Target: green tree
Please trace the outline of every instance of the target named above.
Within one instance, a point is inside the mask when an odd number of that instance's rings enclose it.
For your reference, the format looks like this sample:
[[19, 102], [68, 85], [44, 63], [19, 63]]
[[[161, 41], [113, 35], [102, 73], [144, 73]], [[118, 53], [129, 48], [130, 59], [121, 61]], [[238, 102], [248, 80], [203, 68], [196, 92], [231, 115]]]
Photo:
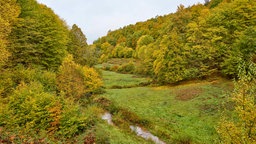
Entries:
[[223, 0], [211, 0], [209, 4], [210, 8], [213, 8], [218, 6]]
[[129, 47], [135, 50], [133, 57], [141, 62], [137, 68], [137, 72], [144, 73], [152, 73], [152, 77], [156, 78], [160, 82], [169, 83], [196, 78], [205, 78], [216, 74], [225, 76], [229, 78], [238, 77], [237, 64], [243, 60], [249, 60], [255, 62], [256, 58], [254, 42], [254, 34], [256, 22], [256, 2], [251, 0], [211, 0], [207, 5], [197, 4], [186, 8], [182, 5], [179, 6], [176, 13], [171, 14], [150, 19], [144, 22], [139, 22], [134, 25], [130, 25], [110, 32], [105, 36], [96, 41], [95, 44], [101, 48], [102, 52], [101, 59], [103, 60], [114, 57], [124, 57], [124, 50]]
[[157, 48], [155, 43], [152, 43], [148, 45], [145, 45], [137, 49], [136, 50], [136, 51], [139, 50], [137, 53], [137, 56], [140, 61], [140, 64], [139, 62], [137, 69], [136, 67], [136, 72], [140, 74], [151, 76], [153, 75], [153, 64], [155, 60], [158, 56], [155, 55], [155, 52], [157, 52], [158, 48]]
[[237, 74], [236, 70], [231, 65], [235, 64], [235, 57], [233, 57], [234, 53], [241, 53], [237, 51], [234, 45], [243, 34], [245, 30], [252, 26], [256, 25], [255, 17], [256, 13], [256, 2], [248, 0], [236, 0], [231, 2], [223, 2], [217, 7], [212, 10], [210, 15], [206, 19], [206, 25], [208, 33], [210, 33], [211, 41], [208, 42], [217, 49], [218, 57], [215, 61], [217, 61], [219, 66], [223, 73], [227, 75], [236, 76]]
[[139, 47], [150, 44], [150, 43], [154, 42], [153, 36], [152, 38], [150, 35], [143, 35], [145, 36], [141, 36], [137, 42], [137, 47]]
[[88, 51], [89, 52], [87, 48], [88, 47], [87, 40], [81, 29], [75, 24], [72, 27], [72, 28], [69, 33], [70, 41], [68, 47], [68, 52], [73, 55], [74, 59], [75, 62], [80, 64], [85, 65], [86, 63], [84, 59], [86, 58], [85, 55]]
[[111, 43], [106, 42], [102, 44], [101, 44], [100, 48], [101, 46], [100, 51], [101, 51], [100, 62], [106, 61], [107, 59], [112, 57], [112, 51], [113, 51], [115, 47], [110, 44]]
[[154, 62], [154, 72], [156, 76], [157, 81], [161, 83], [173, 83], [190, 78], [195, 76], [195, 73], [198, 71], [195, 69], [187, 69], [188, 66], [187, 49], [185, 49], [180, 41], [181, 40], [177, 32], [174, 31], [169, 35], [164, 36], [160, 44], [160, 48], [155, 54], [156, 59]]
[[98, 48], [94, 45], [89, 45], [91, 46], [87, 46], [84, 50], [84, 52], [82, 56], [83, 61], [83, 65], [84, 64], [88, 66], [91, 67], [99, 62], [100, 54], [100, 49]]
[[18, 3], [21, 7], [21, 13], [19, 17], [19, 21], [15, 24], [12, 32], [10, 36], [11, 43], [8, 48], [12, 55], [10, 59], [12, 64], [13, 65], [22, 64], [28, 67], [31, 66], [39, 66], [48, 69], [52, 69], [56, 70], [61, 63], [63, 58], [66, 54], [67, 36], [67, 29], [66, 25], [58, 16], [54, 14], [52, 10], [44, 5], [39, 4], [34, 0], [18, 0]]
[[20, 13], [20, 9], [16, 2], [16, 0], [2, 0], [0, 3], [0, 40], [0, 68], [7, 60], [7, 59], [10, 55], [6, 48], [8, 41], [8, 37], [11, 31], [13, 23], [17, 20], [17, 18]]
[[91, 127], [92, 119], [88, 119], [89, 116], [81, 112], [78, 104], [74, 103], [72, 99], [65, 98], [61, 95], [57, 96], [53, 93], [45, 92], [44, 89], [45, 89], [41, 83], [35, 81], [27, 84], [23, 82], [17, 86], [13, 93], [8, 97], [8, 101], [6, 105], [1, 105], [0, 112], [0, 126], [5, 129], [1, 134], [9, 136], [11, 135], [7, 133], [13, 132], [19, 137], [18, 144], [22, 140], [23, 142], [32, 141], [37, 138], [34, 135], [38, 137], [43, 136], [39, 134], [46, 132], [48, 136], [52, 135], [65, 138], [69, 138], [73, 136], [82, 132]]
[[232, 50], [228, 58], [224, 60], [223, 64], [222, 62], [223, 71], [226, 75], [237, 76], [239, 72], [238, 70], [239, 63], [242, 61], [253, 62], [256, 54], [256, 27], [248, 27], [241, 35], [236, 41], [233, 45]]
[[206, 19], [210, 13], [209, 9], [205, 7], [201, 7], [195, 6], [196, 16], [191, 22], [186, 25], [187, 32], [186, 33], [186, 39], [185, 48], [189, 50], [188, 52], [190, 53], [188, 56], [188, 64], [189, 62], [187, 69], [197, 69], [197, 77], [206, 77], [218, 72], [219, 67], [220, 67], [218, 62], [219, 52], [217, 48], [211, 43], [219, 39], [219, 37], [214, 37], [212, 32], [207, 26]]
[[255, 101], [256, 89], [256, 65], [252, 63], [250, 64], [246, 64], [245, 66], [245, 61], [241, 66], [240, 64], [239, 73], [239, 79], [235, 84], [235, 90], [232, 94], [232, 100], [235, 104], [235, 108], [233, 112], [233, 116], [226, 115], [222, 116], [222, 117], [217, 128], [217, 130], [220, 135], [220, 136], [222, 142], [227, 144], [238, 143], [244, 143], [242, 144], [251, 143], [255, 143], [256, 141], [256, 108], [255, 110], [256, 105]]
[[143, 35], [145, 36], [141, 36], [137, 42], [137, 46], [135, 52], [135, 57], [142, 59], [143, 59], [145, 50], [149, 44], [154, 42], [153, 36], [152, 38], [150, 35]]
[[90, 68], [86, 66], [82, 66], [74, 62], [73, 59], [72, 55], [68, 55], [64, 60], [61, 66], [60, 65], [59, 71], [57, 77], [57, 82], [58, 90], [63, 92], [65, 93], [67, 97], [74, 98], [75, 100], [79, 100], [82, 96], [84, 96], [88, 93], [92, 93], [96, 91], [102, 86], [102, 82], [97, 72], [92, 68]]

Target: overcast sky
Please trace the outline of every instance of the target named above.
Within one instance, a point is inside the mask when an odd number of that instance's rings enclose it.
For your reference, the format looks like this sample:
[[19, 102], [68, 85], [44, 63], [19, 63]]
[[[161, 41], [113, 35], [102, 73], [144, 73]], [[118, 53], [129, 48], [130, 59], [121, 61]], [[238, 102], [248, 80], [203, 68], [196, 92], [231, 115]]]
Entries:
[[80, 27], [87, 38], [89, 43], [91, 43], [98, 38], [102, 36], [106, 35], [109, 30], [114, 30], [119, 28], [130, 24], [134, 24], [140, 21], [144, 21], [150, 18], [157, 16], [168, 14], [176, 11], [178, 5], [182, 4], [186, 6], [192, 5], [198, 3], [204, 3], [204, 0], [38, 0], [39, 2], [44, 4], [53, 9], [60, 17], [66, 21], [69, 26], [76, 24]]

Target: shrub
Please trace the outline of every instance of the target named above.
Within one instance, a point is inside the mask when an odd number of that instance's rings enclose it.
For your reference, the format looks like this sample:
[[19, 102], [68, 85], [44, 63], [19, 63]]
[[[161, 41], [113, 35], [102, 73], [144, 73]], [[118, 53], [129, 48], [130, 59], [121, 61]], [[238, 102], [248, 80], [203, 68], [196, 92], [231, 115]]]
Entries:
[[15, 87], [15, 83], [12, 79], [12, 75], [11, 72], [7, 71], [3, 71], [5, 72], [0, 72], [0, 98], [3, 97], [3, 98], [8, 96], [10, 92], [11, 93], [13, 90], [14, 85]]
[[2, 120], [0, 125], [3, 125], [9, 128], [16, 128], [21, 127], [29, 131], [30, 130], [35, 130], [37, 129], [46, 130], [51, 127], [51, 122], [54, 122], [55, 120], [53, 116], [51, 111], [48, 111], [52, 108], [57, 104], [59, 100], [53, 94], [44, 92], [44, 88], [43, 88], [42, 84], [41, 84], [37, 82], [33, 82], [30, 84], [21, 83], [14, 91], [12, 95], [8, 97], [8, 103], [5, 110], [1, 113], [1, 117], [0, 119]]
[[82, 112], [79, 108], [79, 105], [76, 104], [72, 102], [71, 103], [69, 102], [70, 103], [65, 103], [65, 105], [63, 105], [63, 112], [60, 117], [59, 122], [60, 120], [59, 126], [60, 124], [57, 134], [66, 138], [70, 138], [83, 132], [88, 129], [93, 125], [94, 122], [95, 121], [84, 114]]
[[82, 67], [82, 66], [75, 63], [74, 64], [73, 58], [70, 54], [69, 56], [65, 58], [62, 64], [59, 69], [59, 72], [57, 78], [57, 84], [59, 91], [63, 91], [66, 95], [67, 97], [71, 97], [76, 99], [77, 100], [83, 96], [87, 93], [89, 93], [97, 91], [102, 85], [103, 84], [98, 73], [92, 68], [90, 68], [86, 66]]
[[246, 65], [243, 65], [242, 70], [240, 66], [239, 71], [239, 81], [235, 83], [235, 90], [232, 94], [232, 100], [235, 104], [235, 109], [232, 116], [228, 116], [226, 115], [222, 117], [217, 128], [217, 130], [223, 143], [255, 143], [256, 141], [256, 126], [255, 128], [256, 120], [256, 108], [255, 110], [256, 104], [255, 98], [256, 94], [256, 69], [255, 64], [251, 64], [251, 67], [248, 68]]
[[32, 81], [36, 81], [40, 82], [45, 90], [46, 91], [50, 92], [54, 92], [57, 90], [56, 83], [56, 74], [53, 72], [44, 70], [37, 68], [38, 69], [28, 68], [23, 67], [25, 66], [20, 65], [16, 67], [15, 67], [13, 71], [9, 72], [13, 74], [11, 74], [11, 79], [17, 84], [15, 85], [22, 83], [20, 82], [29, 83]]
[[[8, 97], [8, 103], [0, 108], [0, 127], [6, 128], [5, 134], [9, 135], [7, 134], [15, 130], [17, 135], [22, 135], [26, 134], [29, 135], [36, 134], [41, 135], [39, 133], [45, 132], [48, 134], [63, 138], [70, 138], [83, 132], [91, 128], [94, 124], [95, 119], [93, 118], [96, 116], [91, 113], [89, 109], [90, 114], [83, 113], [80, 108], [80, 106], [71, 99], [64, 98], [62, 95], [58, 96], [52, 93], [45, 92], [42, 84], [38, 82], [32, 82], [29, 84], [21, 83], [14, 91], [12, 95]], [[26, 139], [26, 137], [23, 138]]]
[[118, 71], [119, 67], [118, 65], [115, 65], [111, 67], [110, 70], [111, 71], [116, 71], [114, 72]]
[[103, 65], [102, 69], [108, 71], [112, 68], [111, 67], [110, 65]]
[[84, 86], [86, 87], [86, 91], [87, 93], [90, 92], [95, 92], [103, 86], [103, 83], [100, 77], [100, 76], [95, 69], [87, 67], [88, 66], [85, 66], [81, 68], [81, 75], [83, 75]]
[[42, 84], [45, 91], [55, 93], [57, 89], [56, 82], [56, 75], [54, 72], [50, 71], [42, 70], [41, 69], [25, 68], [24, 66], [20, 65], [12, 69], [7, 69], [1, 72], [0, 73], [0, 95], [2, 95], [2, 97], [6, 97], [11, 94], [14, 89], [22, 82], [28, 84], [33, 81], [36, 81], [41, 83]]
[[135, 69], [135, 67], [133, 63], [131, 62], [129, 62], [129, 63], [121, 65], [117, 70], [118, 72], [127, 73], [134, 73]]

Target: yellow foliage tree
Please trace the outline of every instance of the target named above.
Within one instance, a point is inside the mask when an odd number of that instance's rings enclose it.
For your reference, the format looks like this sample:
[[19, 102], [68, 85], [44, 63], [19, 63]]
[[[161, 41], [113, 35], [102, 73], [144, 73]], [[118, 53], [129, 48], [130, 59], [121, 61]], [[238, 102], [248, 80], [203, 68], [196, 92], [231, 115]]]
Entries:
[[217, 131], [220, 135], [221, 141], [226, 144], [228, 143], [247, 144], [252, 143], [256, 143], [256, 103], [255, 99], [256, 93], [256, 80], [255, 76], [256, 72], [256, 68], [255, 64], [251, 64], [251, 67], [243, 73], [239, 80], [236, 84], [234, 93], [232, 95], [232, 99], [235, 104], [234, 116], [230, 117], [225, 116], [221, 118], [221, 122], [220, 120], [219, 125], [217, 128]]
[[72, 55], [68, 55], [64, 60], [61, 66], [60, 65], [57, 81], [58, 89], [66, 94], [67, 97], [72, 97], [76, 99], [77, 100], [87, 93], [92, 93], [94, 92], [102, 86], [102, 82], [98, 73], [92, 68], [90, 68], [86, 66], [82, 67], [81, 65], [77, 64], [73, 61], [73, 59]]
[[1, 0], [0, 3], [0, 66], [4, 63], [10, 54], [9, 53], [6, 49], [7, 39], [7, 38], [11, 31], [12, 25], [15, 20], [18, 16], [20, 12], [20, 9], [16, 3], [16, 0]]
[[90, 92], [94, 92], [98, 89], [103, 85], [103, 83], [99, 75], [95, 70], [94, 68], [86, 67], [88, 66], [84, 66], [80, 68], [81, 70], [80, 69], [82, 76], [83, 74], [83, 83], [85, 87], [85, 91], [86, 93]]

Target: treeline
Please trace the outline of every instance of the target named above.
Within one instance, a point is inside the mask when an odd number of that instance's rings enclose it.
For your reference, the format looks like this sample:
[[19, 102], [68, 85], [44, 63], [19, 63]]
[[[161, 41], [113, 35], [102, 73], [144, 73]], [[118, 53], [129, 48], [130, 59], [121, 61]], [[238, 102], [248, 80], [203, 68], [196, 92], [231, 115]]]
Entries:
[[140, 64], [135, 64], [135, 69], [131, 72], [150, 76], [160, 83], [171, 83], [198, 78], [203, 78], [215, 75], [220, 75], [231, 78], [237, 77], [239, 63], [246, 62], [246, 65], [255, 65], [256, 59], [256, 2], [251, 0], [212, 0], [204, 4], [197, 4], [186, 8], [182, 5], [179, 6], [176, 12], [168, 15], [155, 17], [145, 22], [139, 22], [134, 25], [130, 25], [108, 33], [107, 36], [102, 37], [95, 41], [94, 45], [102, 50], [102, 54], [100, 58], [102, 62], [112, 58], [134, 58], [140, 61]]
[[42, 4], [38, 4], [36, 0], [1, 0], [0, 3], [0, 143], [50, 143], [59, 141], [66, 142], [73, 139], [78, 135], [87, 131], [91, 131], [96, 119], [96, 115], [93, 109], [86, 106], [88, 97], [101, 91], [102, 83], [100, 76], [96, 70], [91, 67], [97, 60], [96, 56], [98, 52], [95, 47], [89, 46], [86, 42], [86, 38], [79, 27], [75, 25], [70, 28], [49, 8]]

